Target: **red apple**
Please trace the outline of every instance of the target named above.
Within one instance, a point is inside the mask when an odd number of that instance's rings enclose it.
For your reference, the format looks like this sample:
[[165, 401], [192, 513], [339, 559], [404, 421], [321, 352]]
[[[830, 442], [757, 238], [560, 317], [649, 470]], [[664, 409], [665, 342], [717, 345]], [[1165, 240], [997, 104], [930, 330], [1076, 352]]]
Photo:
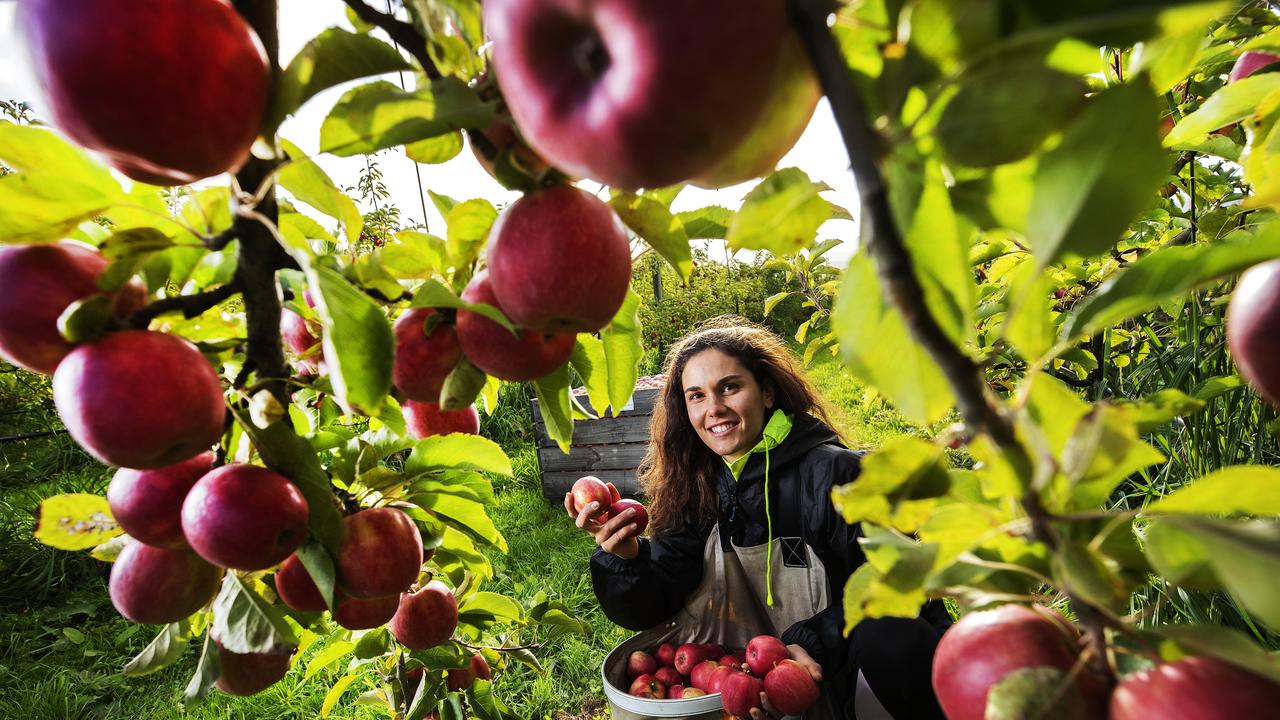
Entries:
[[[465, 310], [459, 310], [457, 316], [457, 333], [459, 345], [469, 360], [483, 371], [498, 378], [515, 382], [531, 381], [542, 377], [568, 362], [577, 337], [571, 333], [546, 334], [525, 329], [519, 331], [518, 337], [494, 321], [481, 315]], [[470, 303], [488, 304], [502, 310], [492, 289], [487, 270], [476, 274], [462, 295], [462, 299]]]
[[[74, 347], [62, 337], [57, 325], [59, 317], [71, 303], [93, 295], [103, 294], [95, 284], [109, 262], [97, 251], [79, 243], [64, 242], [53, 244], [0, 246], [0, 357], [29, 370], [52, 375], [61, 361]], [[123, 317], [146, 304], [146, 291], [136, 283], [130, 283], [114, 295], [113, 308], [117, 316]]]
[[635, 651], [628, 656], [627, 673], [628, 677], [633, 679], [639, 676], [644, 675], [654, 674], [657, 669], [657, 662], [649, 653], [642, 651]]
[[785, 715], [801, 715], [817, 700], [819, 693], [818, 687], [807, 669], [793, 660], [788, 659], [780, 662], [763, 678], [764, 689], [771, 704]]
[[649, 520], [647, 510], [644, 505], [635, 500], [629, 499], [623, 499], [612, 504], [609, 511], [609, 518], [611, 519], [621, 514], [629, 509], [634, 510], [634, 515], [631, 521], [637, 525], [637, 533], [643, 533], [647, 528]]
[[232, 464], [213, 469], [197, 482], [184, 501], [181, 515], [183, 532], [192, 548], [204, 559], [221, 567], [250, 571], [264, 569], [280, 563], [301, 546], [307, 535], [308, 504], [298, 488], [285, 477], [265, 468], [243, 464]]
[[408, 515], [394, 508], [384, 507], [363, 510], [343, 518], [344, 539], [335, 562], [339, 582], [343, 589], [353, 597], [364, 598], [395, 596], [410, 587], [417, 579], [423, 563], [423, 545], [420, 532]]
[[651, 672], [657, 679], [669, 688], [678, 685], [683, 684], [684, 678], [675, 668], [663, 666]]
[[659, 646], [655, 652], [655, 657], [660, 665], [666, 667], [674, 667], [674, 663], [676, 651], [676, 646], [669, 643], [664, 643]]
[[477, 678], [488, 680], [491, 676], [490, 668], [482, 655], [477, 653], [472, 655], [470, 662], [466, 667], [448, 669], [447, 674], [446, 684], [449, 692], [456, 692], [471, 686]]
[[212, 366], [192, 344], [179, 337], [145, 330], [111, 333], [76, 348], [60, 363], [53, 377], [53, 395], [59, 413], [71, 436], [89, 453], [106, 464], [141, 469], [158, 468], [176, 464], [207, 450], [221, 438], [226, 411], [220, 380]]
[[516, 324], [535, 332], [554, 333], [596, 332], [609, 324], [627, 296], [631, 275], [630, 245], [624, 228], [611, 208], [593, 195], [570, 185], [557, 185], [526, 194], [503, 212], [489, 232], [488, 268], [491, 287], [507, 317]]
[[746, 650], [746, 661], [752, 672], [758, 676], [763, 677], [779, 662], [791, 657], [789, 649], [778, 638], [766, 635], [760, 635], [753, 638], [748, 644]]
[[734, 668], [718, 665], [712, 670], [706, 679], [706, 691], [712, 694], [722, 692], [724, 683], [732, 676], [746, 674], [739, 670]]
[[452, 591], [440, 581], [432, 580], [416, 593], [401, 595], [398, 609], [388, 628], [400, 643], [413, 650], [421, 650], [448, 642], [458, 624], [457, 604]]
[[684, 675], [690, 675], [695, 666], [707, 660], [707, 652], [701, 644], [687, 643], [682, 645], [677, 649], [674, 662], [674, 665], [677, 671]]
[[[1280, 55], [1266, 52], [1246, 51], [1239, 56], [1233, 66], [1228, 77], [1228, 82], [1235, 82], [1265, 69], [1273, 65], [1280, 64]], [[1275, 71], [1280, 68], [1271, 68]]]
[[[1069, 673], [1080, 655], [1077, 637], [1065, 619], [1051, 617], [1020, 605], [1004, 605], [994, 609], [968, 614], [946, 632], [937, 647], [932, 670], [932, 683], [941, 707], [950, 720], [984, 720], [989, 690], [1010, 673], [1023, 668], [1050, 667]], [[1104, 716], [1105, 693], [1088, 673], [1080, 673], [1073, 686], [1056, 706], [1072, 717], [1091, 718]]]
[[219, 674], [214, 686], [222, 692], [233, 695], [244, 696], [256, 694], [283, 678], [288, 672], [294, 648], [281, 646], [264, 653], [235, 653], [227, 650], [216, 636], [214, 642], [217, 648], [219, 657]]
[[709, 690], [709, 682], [715, 670], [721, 666], [713, 661], [705, 661], [696, 665], [688, 675], [690, 680], [689, 684], [696, 688], [704, 690]]
[[667, 685], [667, 699], [680, 699], [684, 697], [685, 686], [679, 682]]
[[1125, 676], [1113, 692], [1110, 701], [1110, 720], [1146, 720], [1150, 718], [1176, 718], [1180, 720], [1228, 720], [1273, 717], [1280, 706], [1280, 684], [1214, 657], [1188, 657]]
[[599, 513], [592, 519], [601, 524], [608, 519], [609, 510], [612, 505], [611, 495], [606, 485], [595, 476], [583, 476], [576, 481], [570, 490], [573, 498], [575, 511], [579, 512], [590, 503], [595, 502], [599, 504]]
[[[707, 659], [714, 660], [720, 660], [726, 653], [725, 649], [722, 645], [714, 643], [704, 643], [703, 647], [706, 652]], [[647, 512], [646, 514], [646, 522], [647, 520]]]
[[393, 619], [398, 610], [400, 598], [395, 595], [364, 599], [351, 597], [338, 589], [335, 599], [335, 608], [332, 614], [333, 619], [338, 625], [351, 630], [372, 629], [386, 624]]
[[560, 169], [619, 188], [663, 187], [712, 170], [739, 146], [764, 112], [789, 28], [786, 4], [781, 0], [702, 0], [693, 4], [671, 0], [604, 0], [588, 3], [532, 2], [525, 0], [486, 0], [483, 7], [485, 29], [493, 41], [495, 74], [513, 118], [532, 147]]
[[320, 343], [320, 329], [317, 325], [295, 312], [286, 308], [281, 310], [281, 334], [285, 347], [300, 357], [297, 364], [304, 373], [313, 374], [318, 372], [323, 361], [318, 351], [313, 351]]
[[529, 146], [508, 118], [495, 115], [488, 126], [476, 131], [490, 147], [494, 157], [490, 158], [478, 146], [473, 134], [472, 151], [484, 170], [506, 188], [514, 190], [525, 189], [548, 170], [549, 164]]
[[638, 697], [642, 697], [654, 699], [666, 699], [666, 687], [652, 675], [648, 674], [644, 674], [635, 678], [629, 690], [629, 694]]
[[186, 549], [169, 549], [153, 547], [133, 540], [125, 545], [110, 570], [109, 593], [112, 603], [122, 616], [134, 622], [148, 624], [168, 624], [189, 617], [212, 600], [219, 588], [222, 572]]
[[719, 664], [730, 667], [741, 669], [743, 663], [742, 659], [735, 655], [729, 654], [725, 654], [719, 658]]
[[122, 468], [116, 472], [107, 490], [107, 498], [112, 515], [123, 530], [135, 539], [153, 546], [171, 548], [182, 548], [188, 546], [181, 525], [181, 509], [186, 496], [197, 481], [211, 469], [214, 459], [213, 453], [206, 452], [175, 465], [151, 470], [137, 470]]
[[270, 71], [261, 41], [228, 2], [216, 0], [22, 0], [17, 9], [18, 36], [26, 39], [36, 77], [44, 89], [50, 113], [61, 130], [81, 145], [104, 154], [111, 164], [134, 180], [161, 185], [184, 184], [238, 168], [247, 158], [263, 122], [269, 97]]
[[741, 672], [734, 672], [723, 680], [719, 691], [722, 696], [722, 701], [725, 711], [733, 715], [749, 716], [751, 709], [762, 709], [760, 694], [765, 691], [763, 680]]
[[1240, 373], [1260, 394], [1274, 405], [1280, 406], [1280, 260], [1272, 260], [1252, 267], [1242, 275], [1233, 292], [1226, 318], [1226, 339], [1233, 358]]
[[433, 308], [410, 308], [397, 319], [393, 327], [396, 339], [393, 373], [393, 383], [408, 400], [434, 404], [439, 402], [444, 381], [461, 357], [454, 326]]
[[275, 573], [274, 580], [276, 591], [283, 603], [290, 608], [303, 612], [320, 612], [328, 609], [323, 597], [310, 575], [296, 554], [286, 559]]
[[419, 439], [432, 436], [454, 433], [479, 434], [480, 420], [477, 410], [474, 405], [455, 411], [443, 411], [437, 403], [406, 400], [402, 406], [402, 414], [406, 422], [406, 427], [412, 436]]

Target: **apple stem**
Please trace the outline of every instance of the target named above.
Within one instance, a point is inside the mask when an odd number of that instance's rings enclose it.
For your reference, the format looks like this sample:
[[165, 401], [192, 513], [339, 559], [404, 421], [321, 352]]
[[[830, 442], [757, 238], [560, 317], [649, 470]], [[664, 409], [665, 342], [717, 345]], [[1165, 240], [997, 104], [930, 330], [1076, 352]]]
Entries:
[[406, 50], [419, 62], [428, 78], [437, 79], [443, 77], [427, 52], [427, 41], [412, 24], [401, 20], [388, 13], [381, 12], [369, 6], [360, 0], [344, 0], [345, 4], [364, 22], [374, 25], [382, 30], [397, 44]]

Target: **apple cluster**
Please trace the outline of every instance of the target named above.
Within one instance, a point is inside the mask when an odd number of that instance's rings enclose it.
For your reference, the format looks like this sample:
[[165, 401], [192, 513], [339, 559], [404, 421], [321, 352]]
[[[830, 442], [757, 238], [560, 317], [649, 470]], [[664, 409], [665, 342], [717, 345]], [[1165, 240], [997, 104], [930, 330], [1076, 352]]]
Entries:
[[629, 510], [634, 510], [633, 522], [637, 527], [637, 533], [643, 533], [648, 527], [648, 512], [643, 504], [635, 500], [622, 498], [620, 493], [613, 483], [606, 483], [594, 476], [584, 476], [576, 481], [570, 490], [575, 510], [579, 512], [592, 502], [598, 503], [600, 512], [592, 519], [598, 523], [603, 523]]
[[1076, 626], [1052, 610], [1007, 604], [996, 608], [966, 615], [944, 634], [935, 654], [931, 680], [940, 705], [949, 720], [982, 720], [990, 716], [989, 697], [993, 688], [1016, 672], [1054, 670], [1053, 682], [1028, 688], [1029, 695], [1019, 699], [1035, 706], [1052, 703], [1043, 716], [1079, 719], [1141, 720], [1147, 718], [1193, 718], [1202, 719], [1260, 717], [1270, 716], [1280, 704], [1280, 684], [1214, 657], [1186, 657], [1125, 676], [1112, 691], [1083, 655], [1084, 640]]
[[627, 676], [631, 683], [628, 692], [634, 696], [655, 699], [682, 699], [719, 693], [724, 708], [730, 715], [747, 716], [751, 709], [761, 709], [761, 692], [772, 706], [786, 715], [801, 715], [816, 701], [819, 691], [808, 670], [791, 658], [789, 649], [775, 636], [761, 635], [751, 639], [744, 650], [726, 649], [718, 644], [687, 643], [677, 646], [666, 642], [651, 652], [635, 651], [628, 657]]

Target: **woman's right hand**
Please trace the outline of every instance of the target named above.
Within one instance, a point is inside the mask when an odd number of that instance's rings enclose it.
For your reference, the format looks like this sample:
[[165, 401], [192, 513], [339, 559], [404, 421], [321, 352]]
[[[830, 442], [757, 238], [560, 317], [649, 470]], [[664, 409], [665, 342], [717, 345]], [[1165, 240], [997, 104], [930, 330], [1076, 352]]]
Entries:
[[596, 522], [593, 518], [601, 513], [599, 503], [591, 502], [579, 511], [575, 511], [571, 493], [566, 493], [564, 503], [566, 511], [578, 527], [591, 534], [599, 546], [607, 552], [626, 560], [634, 559], [639, 553], [638, 527], [634, 522], [635, 511], [629, 509], [617, 516], [602, 523]]

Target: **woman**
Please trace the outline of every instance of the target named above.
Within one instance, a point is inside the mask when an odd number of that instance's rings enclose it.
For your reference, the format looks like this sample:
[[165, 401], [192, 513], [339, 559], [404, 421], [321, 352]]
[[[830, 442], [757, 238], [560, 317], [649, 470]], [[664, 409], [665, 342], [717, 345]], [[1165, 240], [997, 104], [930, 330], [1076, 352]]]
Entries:
[[[670, 351], [665, 372], [666, 384], [652, 419], [650, 445], [639, 479], [649, 498], [650, 538], [639, 538], [630, 510], [601, 524], [591, 520], [598, 510], [594, 502], [576, 513], [567, 494], [566, 510], [601, 546], [591, 558], [592, 583], [606, 616], [619, 625], [636, 630], [650, 629], [675, 642], [715, 642], [740, 647], [755, 634], [779, 635], [797, 660], [822, 684], [823, 700], [806, 717], [911, 720], [942, 718], [929, 682], [933, 650], [950, 620], [940, 603], [928, 604], [919, 619], [866, 619], [844, 638], [843, 588], [851, 573], [865, 560], [857, 541], [861, 531], [843, 521], [830, 502], [832, 486], [853, 481], [859, 473], [859, 454], [844, 447], [831, 425], [824, 405], [783, 343], [769, 332], [737, 318], [720, 318], [680, 340]], [[755, 720], [777, 716], [770, 712], [752, 711]]]

